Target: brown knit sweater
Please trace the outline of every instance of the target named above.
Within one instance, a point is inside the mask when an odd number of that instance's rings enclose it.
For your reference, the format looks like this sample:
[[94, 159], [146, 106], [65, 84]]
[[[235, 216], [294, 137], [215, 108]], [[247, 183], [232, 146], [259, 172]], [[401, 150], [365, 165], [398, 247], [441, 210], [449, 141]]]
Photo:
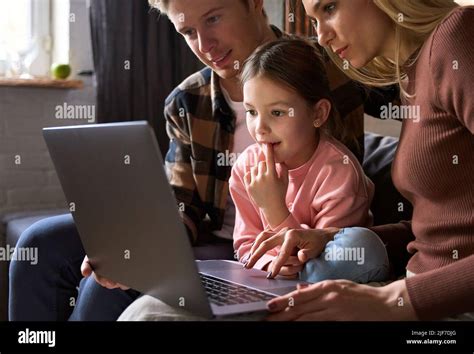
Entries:
[[395, 186], [414, 206], [412, 222], [380, 226], [372, 228], [387, 245], [390, 258], [395, 261], [402, 257], [400, 245], [408, 245], [408, 252], [413, 254], [406, 268], [417, 275], [406, 280], [409, 296], [420, 320], [438, 319], [451, 315], [474, 311], [474, 13], [474, 7], [463, 7], [455, 10], [440, 23], [421, 48], [416, 62], [407, 69], [408, 79], [407, 92], [417, 96], [404, 101], [405, 105], [419, 106], [420, 112], [418, 123], [415, 114], [403, 121], [399, 145], [393, 165], [392, 174]]

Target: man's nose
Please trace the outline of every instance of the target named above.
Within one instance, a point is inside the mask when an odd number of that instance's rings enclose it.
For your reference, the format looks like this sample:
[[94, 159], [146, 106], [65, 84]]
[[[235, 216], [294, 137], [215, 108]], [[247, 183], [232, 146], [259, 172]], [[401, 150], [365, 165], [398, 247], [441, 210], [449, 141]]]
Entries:
[[198, 35], [199, 49], [200, 52], [206, 54], [212, 51], [216, 44], [216, 41], [209, 34], [205, 33], [199, 33]]

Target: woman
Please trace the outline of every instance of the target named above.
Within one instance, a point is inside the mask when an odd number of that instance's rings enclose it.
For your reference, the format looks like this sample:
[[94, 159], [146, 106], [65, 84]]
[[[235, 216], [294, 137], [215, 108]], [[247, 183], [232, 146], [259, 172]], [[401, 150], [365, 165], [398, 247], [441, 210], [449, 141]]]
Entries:
[[[474, 116], [472, 93], [474, 89], [474, 71], [471, 67], [474, 51], [471, 44], [474, 33], [474, 7], [460, 7], [452, 0], [404, 0], [354, 0], [350, 1], [316, 0], [303, 0], [306, 12], [314, 21], [320, 44], [326, 48], [329, 55], [347, 75], [363, 83], [379, 86], [400, 82], [405, 107], [414, 109], [405, 112], [419, 112], [419, 116], [408, 114], [404, 117], [399, 145], [392, 171], [395, 186], [414, 205], [413, 221], [370, 228], [385, 242], [392, 264], [404, 257], [402, 251], [408, 244], [408, 251], [413, 255], [407, 265], [407, 277], [380, 288], [361, 285], [348, 281], [323, 281], [270, 301], [268, 307], [274, 314], [269, 317], [273, 320], [420, 320], [440, 319], [456, 315], [464, 319], [473, 319], [474, 303], [474, 190], [473, 186]], [[320, 242], [335, 234], [333, 230], [293, 230], [273, 235], [271, 242], [261, 243], [269, 237], [261, 234], [254, 247], [251, 264], [270, 248], [285, 242], [282, 254], [290, 254], [296, 247], [300, 256], [325, 248]], [[272, 272], [277, 274], [279, 265], [286, 262], [281, 256]]]

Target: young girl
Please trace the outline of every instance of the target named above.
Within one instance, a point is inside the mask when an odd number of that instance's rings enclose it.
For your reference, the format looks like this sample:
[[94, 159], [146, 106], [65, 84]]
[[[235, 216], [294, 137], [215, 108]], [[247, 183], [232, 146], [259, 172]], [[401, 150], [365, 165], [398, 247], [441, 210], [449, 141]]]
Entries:
[[264, 254], [251, 255], [251, 247], [259, 234], [259, 240], [266, 239], [269, 245], [284, 228], [317, 228], [357, 226], [370, 226], [372, 221], [369, 209], [374, 187], [351, 152], [331, 135], [339, 137], [343, 134], [340, 123], [332, 112], [328, 84], [322, 62], [315, 48], [308, 42], [298, 39], [284, 39], [263, 45], [246, 61], [242, 74], [244, 101], [248, 129], [256, 143], [245, 150], [234, 165], [230, 182], [230, 191], [236, 207], [236, 219], [234, 231], [234, 245], [239, 259], [247, 268], [254, 267], [269, 271], [269, 278], [277, 274], [294, 277], [300, 272], [300, 279], [314, 282], [326, 279], [344, 278], [362, 282], [384, 279], [387, 275], [388, 261], [383, 243], [370, 231], [362, 232], [355, 227], [352, 232], [340, 231], [328, 245], [313, 254], [301, 257], [291, 256], [283, 266], [272, 263], [277, 255], [278, 247]]

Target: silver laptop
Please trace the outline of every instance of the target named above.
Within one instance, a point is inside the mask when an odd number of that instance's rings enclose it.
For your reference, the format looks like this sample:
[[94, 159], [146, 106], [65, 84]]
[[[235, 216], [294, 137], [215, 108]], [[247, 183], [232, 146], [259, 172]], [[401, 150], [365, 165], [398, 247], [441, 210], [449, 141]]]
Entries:
[[43, 134], [84, 247], [94, 269], [100, 275], [157, 298], [172, 306], [206, 317], [231, 315], [265, 310], [267, 301], [273, 297], [294, 290], [299, 280], [266, 279], [266, 273], [255, 269], [247, 270], [238, 262], [222, 260], [195, 261], [190, 243], [178, 211], [178, 206], [168, 182], [161, 154], [153, 131], [146, 121], [51, 128], [43, 128]]

